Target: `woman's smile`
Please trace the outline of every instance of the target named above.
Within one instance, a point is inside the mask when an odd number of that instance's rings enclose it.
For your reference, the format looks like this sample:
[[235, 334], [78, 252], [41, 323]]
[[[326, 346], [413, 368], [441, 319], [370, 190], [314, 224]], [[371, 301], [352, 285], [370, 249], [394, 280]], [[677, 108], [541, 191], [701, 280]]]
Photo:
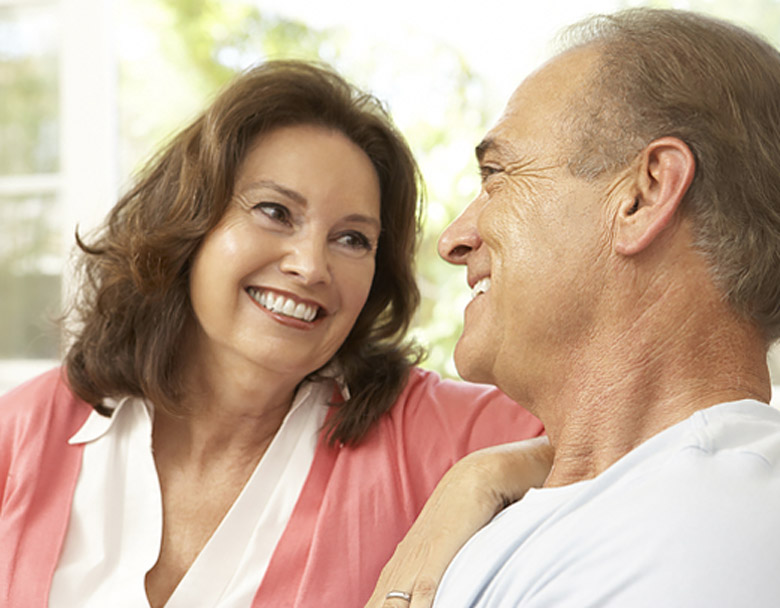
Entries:
[[324, 309], [316, 303], [308, 303], [294, 299], [296, 298], [272, 290], [253, 287], [248, 287], [247, 292], [252, 299], [265, 309], [273, 313], [307, 322], [309, 324], [315, 321], [318, 316], [320, 317], [326, 314]]

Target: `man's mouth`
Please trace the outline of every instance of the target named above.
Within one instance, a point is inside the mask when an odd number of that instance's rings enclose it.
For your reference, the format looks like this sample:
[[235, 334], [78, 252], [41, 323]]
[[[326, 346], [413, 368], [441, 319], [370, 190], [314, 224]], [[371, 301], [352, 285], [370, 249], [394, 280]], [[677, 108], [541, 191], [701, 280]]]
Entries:
[[269, 290], [264, 290], [249, 286], [246, 290], [249, 296], [261, 306], [269, 311], [289, 317], [308, 322], [313, 321], [317, 316], [321, 308], [315, 305], [297, 302], [291, 298]]
[[477, 296], [485, 293], [490, 290], [491, 285], [491, 281], [490, 277], [486, 277], [481, 279], [476, 283], [472, 289], [472, 299], [476, 298]]

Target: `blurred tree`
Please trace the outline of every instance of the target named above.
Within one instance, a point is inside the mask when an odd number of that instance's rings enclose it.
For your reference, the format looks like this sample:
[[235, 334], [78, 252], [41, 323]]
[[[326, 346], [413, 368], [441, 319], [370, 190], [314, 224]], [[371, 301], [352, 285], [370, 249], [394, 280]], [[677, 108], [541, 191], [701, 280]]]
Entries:
[[119, 46], [120, 93], [119, 98], [120, 126], [120, 172], [127, 176], [172, 133], [194, 117], [211, 97], [237, 72], [256, 62], [280, 55], [316, 59], [328, 36], [299, 23], [263, 13], [252, 3], [227, 0], [124, 0], [119, 3], [119, 18], [122, 25]]

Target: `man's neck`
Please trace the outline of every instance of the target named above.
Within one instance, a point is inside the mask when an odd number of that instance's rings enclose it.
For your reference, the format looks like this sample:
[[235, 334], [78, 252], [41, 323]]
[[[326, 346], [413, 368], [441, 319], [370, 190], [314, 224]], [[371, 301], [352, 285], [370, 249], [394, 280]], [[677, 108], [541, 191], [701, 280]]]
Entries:
[[533, 408], [544, 423], [556, 451], [554, 464], [546, 486], [559, 486], [594, 477], [646, 440], [665, 429], [686, 419], [697, 411], [720, 403], [748, 398], [769, 402], [771, 390], [764, 344], [757, 330], [744, 321], [734, 318], [732, 323], [718, 323], [710, 327], [679, 327], [679, 331], [665, 334], [671, 337], [665, 344], [658, 341], [659, 328], [643, 322], [641, 331], [629, 332], [576, 353], [572, 358], [572, 368], [555, 393], [536, 400]]

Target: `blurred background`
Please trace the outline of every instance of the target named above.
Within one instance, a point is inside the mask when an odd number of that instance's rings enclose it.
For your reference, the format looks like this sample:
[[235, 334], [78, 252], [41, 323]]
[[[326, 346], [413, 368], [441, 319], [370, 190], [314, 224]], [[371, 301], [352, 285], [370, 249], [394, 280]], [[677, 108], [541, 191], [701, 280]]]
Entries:
[[[425, 232], [418, 259], [418, 273], [424, 299], [413, 333], [429, 350], [424, 365], [447, 376], [457, 375], [450, 357], [460, 331], [463, 309], [470, 296], [462, 269], [447, 266], [435, 254], [438, 233], [470, 200], [479, 187], [473, 148], [498, 115], [510, 93], [529, 72], [552, 53], [551, 42], [559, 29], [589, 14], [634, 6], [676, 7], [709, 13], [746, 25], [780, 47], [780, 0], [710, 0], [629, 2], [613, 0], [514, 0], [470, 2], [435, 0], [398, 0], [384, 4], [343, 0], [0, 0], [0, 393], [58, 362], [62, 347], [56, 319], [72, 287], [68, 265], [77, 225], [82, 233], [95, 226], [132, 179], [133, 172], [171, 133], [188, 123], [236, 72], [269, 58], [292, 57], [323, 60], [384, 101], [415, 152], [428, 185]], [[780, 355], [770, 355], [774, 384], [780, 384]]]

